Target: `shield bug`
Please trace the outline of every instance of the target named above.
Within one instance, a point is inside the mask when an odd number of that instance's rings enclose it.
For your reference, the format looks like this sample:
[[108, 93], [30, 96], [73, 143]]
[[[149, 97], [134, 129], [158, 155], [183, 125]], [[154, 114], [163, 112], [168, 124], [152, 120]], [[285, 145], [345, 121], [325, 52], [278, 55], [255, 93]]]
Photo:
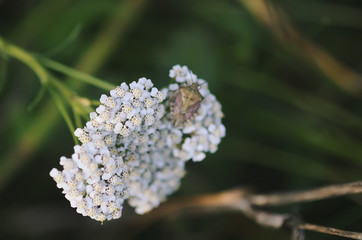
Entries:
[[170, 99], [171, 103], [171, 116], [172, 122], [175, 127], [182, 127], [186, 122], [192, 118], [200, 107], [202, 100], [203, 102], [203, 97], [198, 89], [199, 85], [195, 82], [190, 85], [186, 85], [180, 86], [178, 90], [172, 98]]

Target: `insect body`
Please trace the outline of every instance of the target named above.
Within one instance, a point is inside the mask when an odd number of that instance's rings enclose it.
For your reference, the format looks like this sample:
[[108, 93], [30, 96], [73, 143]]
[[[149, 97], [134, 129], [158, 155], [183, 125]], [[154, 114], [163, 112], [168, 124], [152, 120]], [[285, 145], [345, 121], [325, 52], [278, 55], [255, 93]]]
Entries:
[[199, 91], [198, 88], [199, 85], [197, 83], [193, 83], [188, 86], [180, 86], [175, 96], [171, 98], [171, 114], [172, 122], [175, 127], [182, 127], [187, 121], [191, 119], [200, 107], [203, 97]]

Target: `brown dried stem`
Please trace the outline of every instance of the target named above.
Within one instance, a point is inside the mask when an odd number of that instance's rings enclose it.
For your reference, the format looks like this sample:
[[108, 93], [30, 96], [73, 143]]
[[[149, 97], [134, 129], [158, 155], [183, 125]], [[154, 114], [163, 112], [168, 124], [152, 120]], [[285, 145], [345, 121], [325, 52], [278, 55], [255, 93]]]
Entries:
[[[261, 194], [253, 194], [249, 191], [245, 189], [233, 189], [219, 193], [196, 196], [188, 198], [171, 201], [157, 209], [148, 215], [144, 216], [141, 221], [148, 223], [172, 214], [183, 214], [198, 211], [218, 212], [227, 210], [232, 211], [239, 211], [246, 216], [262, 226], [278, 229], [284, 227], [288, 227], [294, 229], [314, 231], [327, 234], [340, 236], [352, 239], [362, 239], [362, 233], [343, 230], [306, 223], [300, 221], [290, 214], [273, 213], [257, 209], [254, 207], [267, 206], [272, 206], [302, 202], [320, 200], [345, 195], [356, 194], [362, 192], [362, 181], [352, 183], [333, 185], [316, 189], [287, 193], [259, 195]], [[138, 225], [140, 219], [138, 218]]]
[[297, 51], [297, 53], [303, 56], [318, 67], [322, 72], [343, 89], [353, 94], [357, 94], [357, 96], [361, 93], [362, 87], [362, 79], [361, 75], [355, 72], [341, 62], [332, 57], [330, 54], [304, 36], [294, 28], [287, 15], [274, 3], [272, 5], [271, 1], [261, 0], [239, 0], [249, 11], [255, 18], [269, 29], [281, 43], [284, 46], [294, 46]]
[[357, 232], [347, 231], [329, 227], [325, 227], [317, 225], [305, 223], [304, 224], [300, 224], [296, 226], [297, 228], [307, 230], [323, 233], [331, 235], [334, 235], [348, 238], [353, 239], [362, 239], [362, 233]]
[[301, 191], [287, 193], [277, 194], [257, 195], [253, 195], [249, 197], [251, 203], [256, 206], [273, 206], [289, 204], [301, 202], [314, 201], [334, 197], [351, 194], [356, 194], [362, 192], [362, 181], [358, 181], [360, 182], [355, 182], [344, 184], [328, 186], [315, 189], [311, 190]]

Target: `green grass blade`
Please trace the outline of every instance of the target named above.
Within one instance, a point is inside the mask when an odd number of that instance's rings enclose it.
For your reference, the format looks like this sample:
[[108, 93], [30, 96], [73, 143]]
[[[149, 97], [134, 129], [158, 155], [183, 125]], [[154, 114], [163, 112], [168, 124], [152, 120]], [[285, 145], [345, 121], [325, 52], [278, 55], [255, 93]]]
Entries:
[[34, 108], [38, 105], [45, 95], [47, 89], [43, 84], [42, 86], [38, 92], [38, 93], [34, 99], [28, 106], [27, 110], [30, 112], [31, 110], [32, 112]]
[[64, 103], [59, 95], [56, 91], [51, 88], [49, 88], [49, 90], [54, 101], [58, 109], [66, 123], [69, 129], [75, 143], [75, 144], [79, 144], [78, 140], [75, 136], [74, 134], [75, 128], [73, 124], [70, 116]]
[[109, 91], [115, 88], [116, 86], [103, 80], [99, 79], [87, 74], [69, 67], [57, 62], [47, 58], [38, 56], [38, 59], [44, 66], [56, 71], [60, 72], [64, 74], [69, 77], [71, 77], [78, 80], [83, 82], [100, 88]]
[[49, 57], [52, 56], [53, 56], [63, 51], [64, 50], [74, 42], [79, 36], [81, 32], [83, 25], [79, 23], [80, 24], [77, 24], [65, 39], [58, 45], [54, 48], [50, 50], [46, 53], [44, 55]]

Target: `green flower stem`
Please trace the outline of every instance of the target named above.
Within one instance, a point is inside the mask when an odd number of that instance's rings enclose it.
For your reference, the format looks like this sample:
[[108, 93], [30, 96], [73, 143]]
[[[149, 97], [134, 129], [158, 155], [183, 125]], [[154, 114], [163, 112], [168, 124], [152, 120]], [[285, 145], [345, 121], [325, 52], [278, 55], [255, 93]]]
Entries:
[[82, 123], [82, 119], [87, 122], [89, 119], [89, 113], [94, 111], [94, 110], [91, 106], [91, 102], [89, 99], [85, 99], [77, 97], [73, 99], [72, 104], [72, 108], [74, 116], [75, 123], [77, 127], [81, 128], [83, 127]]
[[71, 91], [66, 85], [62, 84], [55, 78], [50, 75], [38, 60], [29, 53], [19, 47], [5, 41], [4, 40], [4, 39], [0, 37], [0, 52], [6, 55], [16, 59], [28, 66], [38, 77], [40, 81], [40, 83], [44, 86], [46, 86], [51, 83], [52, 84], [58, 88], [62, 93], [68, 95], [66, 96], [71, 96]]
[[[29, 67], [38, 77], [40, 81], [43, 86], [42, 89], [44, 89], [44, 86], [48, 86], [48, 89], [50, 93], [66, 123], [76, 144], [78, 141], [73, 134], [75, 130], [74, 125], [67, 111], [66, 106], [62, 98], [66, 99], [72, 107], [73, 108], [75, 104], [73, 99], [74, 95], [72, 91], [64, 84], [57, 79], [51, 76], [45, 69], [38, 61], [38, 60], [24, 50], [12, 44], [6, 42], [0, 37], [0, 49], [3, 53], [20, 61]], [[58, 94], [61, 93], [61, 95]]]
[[101, 104], [102, 103], [98, 100], [91, 100], [91, 105], [93, 105], [97, 106]]
[[[59, 111], [63, 117], [67, 125], [71, 132], [72, 133], [74, 133], [75, 129], [73, 123], [64, 103], [61, 96], [59, 96], [59, 93], [51, 88], [49, 88], [49, 92], [51, 93], [52, 97], [55, 102], [57, 106]], [[78, 144], [80, 144], [79, 143], [78, 139], [73, 135], [75, 134], [71, 134], [75, 143]]]
[[16, 59], [20, 61], [26, 65], [31, 69], [34, 71], [34, 72], [38, 77], [41, 83], [41, 84], [46, 85], [48, 82], [48, 74], [46, 71], [38, 62], [33, 56], [22, 49], [10, 43], [4, 41], [4, 40], [1, 36], [0, 39], [0, 52], [4, 53], [6, 55]]
[[[75, 129], [64, 103], [61, 98], [64, 97], [72, 106], [73, 99], [73, 95], [70, 89], [55, 78], [51, 76], [39, 62], [30, 54], [24, 50], [10, 43], [6, 42], [0, 37], [0, 51], [5, 54], [20, 61], [29, 67], [38, 77], [42, 85], [42, 89], [47, 86], [50, 93], [65, 121], [70, 130], [71, 134], [76, 142], [78, 140], [72, 135]], [[43, 95], [40, 93], [31, 106], [37, 103], [38, 99]], [[57, 90], [62, 93], [60, 96]], [[52, 88], [55, 87], [55, 89]], [[43, 92], [43, 90], [40, 91]]]
[[[12, 44], [6, 42], [0, 37], [0, 51], [8, 56], [12, 57], [20, 61], [29, 67], [38, 77], [42, 86], [42, 90], [45, 86], [49, 91], [58, 108], [59, 111], [63, 117], [73, 137], [75, 143], [79, 143], [77, 139], [74, 135], [75, 128], [70, 116], [69, 116], [64, 99], [73, 107], [74, 105], [73, 100], [74, 94], [66, 85], [62, 83], [57, 79], [51, 76], [45, 69], [38, 61], [38, 60], [24, 50]], [[31, 106], [37, 103], [39, 98], [43, 95], [39, 93], [37, 97]], [[43, 92], [43, 90], [40, 91]]]
[[73, 97], [77, 94], [73, 91], [66, 85], [64, 83], [53, 77], [49, 79], [51, 79], [51, 85], [56, 88], [63, 94], [64, 98], [68, 99], [71, 104], [73, 101]]
[[37, 59], [45, 66], [51, 69], [62, 73], [68, 76], [73, 78], [84, 82], [89, 84], [109, 91], [115, 88], [116, 86], [103, 80], [99, 79], [87, 74], [69, 67], [57, 62], [50, 59], [44, 57], [38, 56]]
[[39, 90], [36, 96], [28, 106], [28, 111], [33, 111], [33, 110], [41, 101], [44, 97], [46, 92], [47, 92], [47, 88], [43, 85]]
[[109, 83], [103, 80], [99, 79], [87, 74], [77, 70], [71, 68], [52, 60], [44, 57], [39, 56], [36, 58], [22, 49], [10, 43], [5, 42], [0, 36], [0, 51], [7, 55], [16, 59], [22, 62], [34, 71], [34, 72], [38, 77], [41, 83], [44, 84], [48, 83], [48, 73], [42, 65], [49, 68], [62, 73], [68, 76], [92, 85], [109, 91], [115, 88], [115, 85]]
[[[56, 79], [51, 79], [53, 80], [52, 82], [56, 89], [60, 91], [54, 91], [51, 87], [49, 90], [55, 102], [69, 129], [73, 138], [75, 144], [79, 144], [78, 140], [74, 135], [75, 128], [71, 119], [70, 115], [69, 115], [64, 102], [63, 103], [62, 98], [66, 100], [65, 102], [69, 104], [71, 108], [74, 115], [74, 119], [76, 127], [82, 127], [80, 118], [79, 114], [83, 114], [84, 116], [84, 112], [80, 112], [79, 109], [81, 109], [82, 105], [82, 104], [77, 101], [78, 96], [67, 87], [68, 86]], [[61, 95], [58, 94], [61, 93]]]
[[73, 113], [76, 127], [78, 128], [82, 128], [82, 123], [80, 114], [78, 113], [78, 109], [74, 108], [73, 109]]
[[[17, 136], [14, 145], [7, 150], [5, 154], [1, 156], [2, 160], [0, 163], [0, 190], [4, 187], [17, 170], [26, 163], [32, 160], [35, 153], [40, 150], [44, 143], [54, 131], [53, 130], [60, 122], [59, 114], [55, 107], [53, 102], [51, 100], [40, 109], [38, 114], [28, 122]], [[102, 28], [95, 41], [89, 48], [86, 55], [82, 56], [77, 65], [77, 69], [87, 73], [92, 73], [96, 71], [101, 67], [112, 52], [116, 44], [119, 44], [121, 38], [125, 36], [124, 33], [132, 24], [146, 2], [146, 0], [135, 0], [133, 1], [121, 1], [115, 12], [115, 15], [110, 18]], [[72, 83], [73, 89], [80, 89], [82, 84], [76, 83]]]

